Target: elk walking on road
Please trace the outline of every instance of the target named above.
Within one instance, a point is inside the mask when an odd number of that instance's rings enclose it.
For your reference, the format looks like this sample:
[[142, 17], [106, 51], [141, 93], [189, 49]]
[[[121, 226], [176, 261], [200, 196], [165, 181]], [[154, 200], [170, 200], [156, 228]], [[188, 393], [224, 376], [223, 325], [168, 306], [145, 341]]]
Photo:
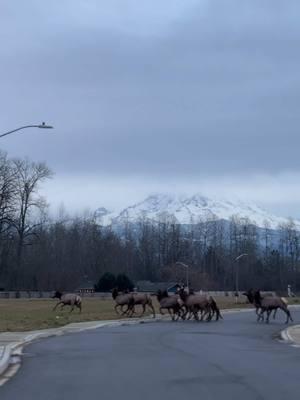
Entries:
[[223, 318], [218, 307], [216, 302], [212, 296], [206, 295], [202, 295], [194, 293], [187, 293], [184, 288], [180, 288], [179, 293], [180, 297], [183, 302], [185, 307], [186, 307], [186, 311], [183, 317], [183, 320], [189, 312], [190, 316], [193, 315], [196, 320], [199, 320], [199, 311], [201, 314], [201, 321], [203, 321], [204, 317], [207, 316], [206, 321], [210, 321], [215, 314], [216, 321]]
[[254, 294], [254, 303], [259, 306], [260, 310], [261, 310], [259, 315], [257, 321], [263, 320], [263, 315], [265, 311], [267, 315], [266, 319], [266, 323], [269, 323], [269, 318], [272, 311], [275, 310], [280, 309], [286, 314], [287, 318], [285, 323], [287, 324], [289, 321], [293, 322], [292, 318], [285, 299], [281, 298], [277, 296], [272, 297], [270, 296], [262, 297], [260, 292], [258, 289]]

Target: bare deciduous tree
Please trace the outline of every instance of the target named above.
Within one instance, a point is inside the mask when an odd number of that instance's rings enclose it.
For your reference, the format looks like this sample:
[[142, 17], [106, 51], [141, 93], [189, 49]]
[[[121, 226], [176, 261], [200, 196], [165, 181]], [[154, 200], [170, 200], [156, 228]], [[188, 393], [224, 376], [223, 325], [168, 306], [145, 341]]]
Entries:
[[16, 209], [12, 224], [17, 233], [17, 260], [16, 264], [17, 268], [16, 276], [19, 272], [22, 264], [22, 257], [24, 245], [29, 244], [28, 239], [34, 235], [36, 235], [36, 231], [42, 222], [40, 220], [44, 213], [47, 207], [46, 200], [38, 194], [39, 184], [52, 176], [52, 173], [45, 163], [35, 163], [28, 160], [13, 160], [13, 167], [15, 178], [15, 199]]

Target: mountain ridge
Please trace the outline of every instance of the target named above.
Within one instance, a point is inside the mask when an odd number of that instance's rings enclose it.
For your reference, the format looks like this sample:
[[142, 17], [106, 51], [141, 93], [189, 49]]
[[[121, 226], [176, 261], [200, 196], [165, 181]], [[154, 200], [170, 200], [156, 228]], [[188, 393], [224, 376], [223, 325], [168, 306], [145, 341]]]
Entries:
[[[178, 224], [195, 224], [199, 222], [216, 219], [229, 221], [234, 216], [244, 219], [247, 218], [249, 222], [261, 228], [268, 226], [270, 229], [277, 229], [279, 225], [290, 222], [288, 218], [280, 217], [268, 212], [253, 202], [247, 202], [236, 199], [229, 200], [204, 196], [199, 193], [190, 196], [184, 195], [174, 195], [162, 193], [155, 193], [150, 195], [143, 200], [127, 207], [123, 209], [112, 212], [103, 207], [99, 208], [96, 212], [96, 217], [100, 224], [106, 226], [124, 225], [126, 223], [136, 223], [144, 218], [155, 222], [167, 220], [171, 220]], [[300, 231], [300, 221], [294, 220], [295, 225]]]

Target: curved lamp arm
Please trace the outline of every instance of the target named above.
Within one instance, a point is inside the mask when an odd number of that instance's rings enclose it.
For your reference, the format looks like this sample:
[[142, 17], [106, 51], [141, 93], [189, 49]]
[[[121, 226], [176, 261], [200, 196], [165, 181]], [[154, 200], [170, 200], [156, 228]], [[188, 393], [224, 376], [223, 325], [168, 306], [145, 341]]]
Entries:
[[34, 128], [49, 129], [53, 129], [53, 127], [49, 125], [46, 125], [44, 121], [42, 124], [36, 125], [29, 125], [23, 126], [13, 130], [7, 132], [0, 135], [0, 138], [15, 132], [28, 128]]

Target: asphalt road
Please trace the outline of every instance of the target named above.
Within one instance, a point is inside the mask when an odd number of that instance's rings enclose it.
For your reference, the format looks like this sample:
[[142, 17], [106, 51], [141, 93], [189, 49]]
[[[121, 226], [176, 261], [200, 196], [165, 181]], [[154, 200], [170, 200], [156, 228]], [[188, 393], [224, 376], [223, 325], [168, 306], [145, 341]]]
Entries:
[[[111, 328], [104, 328], [87, 332], [42, 340], [26, 347], [22, 366], [16, 376], [0, 389], [0, 400], [70, 400], [89, 399], [114, 400], [118, 399], [129, 400], [184, 400], [188, 399], [253, 400], [271, 399], [278, 400], [299, 398], [300, 388], [300, 348], [296, 348], [276, 340], [276, 334], [285, 327], [281, 318], [269, 324], [256, 324], [254, 312], [227, 314], [222, 322], [198, 323], [193, 321], [181, 322], [159, 322]], [[300, 312], [292, 311], [295, 321], [300, 321]]]

